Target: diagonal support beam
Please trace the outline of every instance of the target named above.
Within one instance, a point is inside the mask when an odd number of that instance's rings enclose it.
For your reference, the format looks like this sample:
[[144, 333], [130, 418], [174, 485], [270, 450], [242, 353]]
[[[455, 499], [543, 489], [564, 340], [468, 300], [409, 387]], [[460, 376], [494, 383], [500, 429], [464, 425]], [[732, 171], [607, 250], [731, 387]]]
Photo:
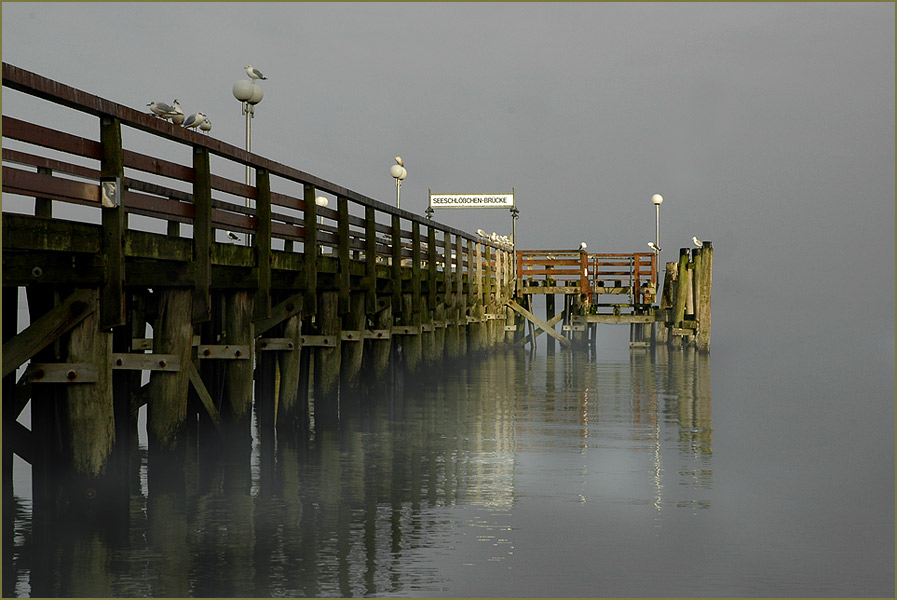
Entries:
[[2, 375], [4, 377], [12, 372], [35, 354], [58, 339], [89, 315], [97, 309], [96, 301], [91, 302], [94, 292], [90, 290], [83, 289], [75, 292], [19, 334], [3, 344]]
[[[527, 335], [523, 338], [518, 341], [517, 344], [523, 346], [530, 342], [532, 342], [534, 337], [537, 337], [542, 334], [545, 330], [540, 329], [536, 330], [534, 336], [532, 333]], [[545, 322], [552, 330], [556, 324], [562, 320], [565, 315], [565, 311], [562, 312], [552, 317], [552, 318]]]
[[216, 428], [221, 428], [221, 418], [219, 413], [215, 406], [210, 394], [204, 384], [198, 371], [192, 362], [188, 366], [189, 374], [189, 379], [207, 412]]
[[569, 346], [571, 341], [559, 334], [553, 327], [510, 299], [507, 303], [508, 306], [529, 320], [541, 329], [559, 341], [564, 346]]

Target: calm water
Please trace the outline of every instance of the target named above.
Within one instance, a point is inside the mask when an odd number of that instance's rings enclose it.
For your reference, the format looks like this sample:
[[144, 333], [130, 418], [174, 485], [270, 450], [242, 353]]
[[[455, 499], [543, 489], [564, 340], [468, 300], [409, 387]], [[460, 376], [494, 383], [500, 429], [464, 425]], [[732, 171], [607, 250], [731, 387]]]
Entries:
[[850, 396], [851, 380], [838, 384], [812, 359], [785, 364], [763, 352], [730, 355], [724, 348], [712, 358], [687, 351], [630, 351], [624, 335], [598, 350], [575, 352], [504, 352], [477, 359], [467, 371], [436, 371], [423, 383], [410, 383], [389, 397], [365, 399], [363, 408], [344, 415], [340, 431], [316, 432], [306, 440], [278, 447], [274, 464], [261, 460], [257, 449], [240, 461], [199, 456], [187, 461], [185, 493], [156, 488], [144, 467], [133, 485], [129, 520], [123, 531], [100, 533], [69, 523], [44, 536], [32, 535], [27, 485], [19, 493], [15, 551], [4, 572], [5, 593], [21, 596], [532, 596], [892, 596], [894, 592], [893, 399]]

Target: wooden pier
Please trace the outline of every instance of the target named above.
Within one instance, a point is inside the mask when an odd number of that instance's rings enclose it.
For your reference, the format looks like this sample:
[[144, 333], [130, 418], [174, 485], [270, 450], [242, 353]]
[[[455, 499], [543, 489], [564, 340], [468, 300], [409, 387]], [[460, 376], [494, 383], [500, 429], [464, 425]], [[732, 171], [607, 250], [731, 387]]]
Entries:
[[[273, 447], [275, 439], [339, 426], [340, 405], [361, 402], [367, 389], [392, 385], [503, 345], [535, 343], [536, 329], [526, 336], [526, 318], [562, 344], [575, 346], [596, 322], [659, 323], [657, 339], [709, 349], [711, 245], [668, 264], [660, 306], [653, 305], [657, 287], [654, 254], [610, 255], [562, 252], [520, 252], [386, 204], [202, 134], [3, 63], [3, 87], [62, 106], [74, 116], [97, 119], [97, 136], [88, 138], [3, 114], [3, 199], [30, 203], [24, 212], [3, 209], [3, 468], [5, 489], [11, 493], [13, 452], [31, 464], [35, 512], [53, 512], [61, 506], [92, 510], [127, 493], [128, 449], [136, 446], [138, 409], [146, 405], [151, 476], [163, 487], [176, 480], [183, 457], [200, 439], [250, 451], [253, 410], [263, 449]], [[531, 313], [529, 299], [537, 292], [565, 297], [564, 311], [543, 321]], [[31, 323], [18, 333], [20, 290], [24, 290]], [[168, 146], [163, 158], [138, 152], [139, 142]], [[254, 186], [236, 180], [248, 166], [254, 173]], [[30, 402], [31, 429], [16, 420]], [[318, 195], [329, 195], [335, 209], [316, 205]], [[251, 240], [251, 245], [232, 242], [226, 231]], [[563, 334], [553, 328], [563, 318]]]

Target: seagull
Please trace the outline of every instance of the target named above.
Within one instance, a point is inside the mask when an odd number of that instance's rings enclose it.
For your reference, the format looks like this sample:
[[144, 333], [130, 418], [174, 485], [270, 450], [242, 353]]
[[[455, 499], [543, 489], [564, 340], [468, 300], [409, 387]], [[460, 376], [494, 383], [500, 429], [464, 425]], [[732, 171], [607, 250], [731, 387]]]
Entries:
[[582, 241], [579, 248], [580, 250], [581, 251], [586, 249], [587, 247], [587, 245], [585, 241]]
[[661, 252], [662, 250], [661, 248], [656, 245], [653, 241], [649, 241], [648, 244], [649, 247], [656, 252]]
[[205, 119], [205, 114], [201, 112], [196, 113], [191, 115], [185, 121], [183, 126], [186, 128], [194, 128], [199, 126]]
[[703, 247], [703, 243], [695, 236], [694, 235], [692, 240], [696, 247], [700, 248]]
[[404, 162], [402, 158], [403, 157], [397, 156], [395, 157], [396, 163], [400, 166], [404, 166]]
[[172, 122], [179, 125], [183, 123], [186, 117], [178, 99], [175, 99], [172, 104], [172, 108], [174, 109], [175, 113], [172, 117]]
[[206, 119], [199, 125], [199, 129], [207, 133], [211, 130], [212, 126], [210, 119]]
[[231, 231], [227, 231], [226, 233], [228, 238], [231, 240], [235, 241], [239, 241], [240, 240], [239, 236], [235, 233]]
[[267, 79], [259, 70], [254, 68], [250, 65], [245, 67], [246, 74], [252, 79], [258, 79], [265, 80]]
[[476, 232], [477, 235], [482, 238], [487, 238], [489, 237], [487, 233], [483, 230], [481, 229], [477, 229]]
[[497, 233], [496, 232], [492, 232], [492, 233], [489, 237], [490, 241], [497, 243], [499, 239], [499, 237]]
[[177, 112], [175, 108], [165, 103], [153, 101], [147, 104], [147, 105], [154, 114], [159, 117], [165, 119], [172, 118]]

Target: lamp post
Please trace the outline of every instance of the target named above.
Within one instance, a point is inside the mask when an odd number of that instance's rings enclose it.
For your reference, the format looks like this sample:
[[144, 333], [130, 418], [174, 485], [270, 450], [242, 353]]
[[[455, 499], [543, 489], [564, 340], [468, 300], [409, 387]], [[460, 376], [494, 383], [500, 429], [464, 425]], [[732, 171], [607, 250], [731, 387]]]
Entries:
[[659, 256], [660, 246], [659, 223], [660, 206], [664, 200], [661, 194], [654, 194], [651, 199], [655, 207], [656, 211], [655, 240], [655, 266], [656, 270], [655, 275], [655, 285], [659, 284]]
[[400, 208], [400, 196], [401, 182], [405, 179], [407, 172], [403, 165], [403, 159], [398, 155], [395, 159], [397, 164], [390, 167], [390, 175], [396, 180], [396, 202], [397, 208]]
[[[263, 100], [263, 91], [260, 85], [248, 80], [239, 80], [233, 86], [232, 91], [235, 98], [241, 102], [242, 106], [242, 113], [246, 118], [245, 134], [246, 132], [245, 143], [247, 153], [251, 152], [251, 119], [254, 118], [254, 106]], [[246, 167], [245, 180], [247, 186], [251, 185], [251, 168], [247, 163]], [[251, 245], [251, 235], [247, 235], [246, 240], [246, 245]], [[246, 208], [250, 207], [250, 199], [246, 197]]]

